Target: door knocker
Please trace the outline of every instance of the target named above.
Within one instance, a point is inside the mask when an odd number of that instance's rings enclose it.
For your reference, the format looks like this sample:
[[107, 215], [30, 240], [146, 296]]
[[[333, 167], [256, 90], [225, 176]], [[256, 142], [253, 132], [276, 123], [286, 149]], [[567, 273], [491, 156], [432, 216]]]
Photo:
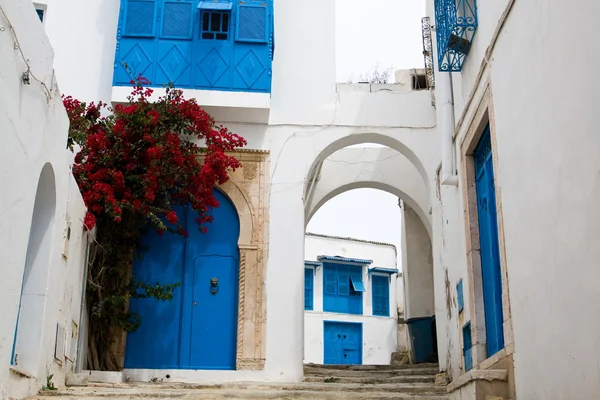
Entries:
[[216, 277], [212, 277], [210, 283], [211, 283], [211, 287], [210, 290], [212, 294], [216, 294], [218, 291], [218, 280]]

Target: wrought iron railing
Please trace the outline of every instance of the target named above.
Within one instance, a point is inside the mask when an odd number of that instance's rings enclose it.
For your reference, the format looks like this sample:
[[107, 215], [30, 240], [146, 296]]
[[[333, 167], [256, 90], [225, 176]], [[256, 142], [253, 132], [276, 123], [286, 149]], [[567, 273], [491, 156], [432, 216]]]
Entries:
[[461, 71], [465, 59], [468, 54], [478, 25], [476, 0], [435, 0], [435, 12], [436, 26], [435, 24], [438, 54], [438, 69], [441, 71], [452, 72]]

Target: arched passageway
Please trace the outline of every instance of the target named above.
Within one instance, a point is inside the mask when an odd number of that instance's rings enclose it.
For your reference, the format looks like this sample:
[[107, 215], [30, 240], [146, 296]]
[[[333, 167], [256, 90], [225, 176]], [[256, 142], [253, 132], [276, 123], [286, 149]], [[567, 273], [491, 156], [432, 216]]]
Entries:
[[56, 210], [56, 185], [54, 172], [52, 167], [48, 162], [42, 169], [37, 186], [27, 250], [15, 337], [11, 362], [18, 370], [37, 376], [40, 366], [43, 323], [47, 297], [47, 288], [50, 271], [50, 261], [52, 245], [52, 239]]

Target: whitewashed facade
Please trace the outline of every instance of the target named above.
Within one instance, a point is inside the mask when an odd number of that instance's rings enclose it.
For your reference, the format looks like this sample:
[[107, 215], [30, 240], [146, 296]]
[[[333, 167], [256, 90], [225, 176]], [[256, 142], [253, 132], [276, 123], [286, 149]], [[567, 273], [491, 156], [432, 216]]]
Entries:
[[[309, 276], [312, 272], [312, 279], [308, 277], [308, 286], [312, 287], [307, 291], [307, 278], [305, 281], [304, 363], [322, 364], [326, 361], [324, 357], [325, 341], [324, 324], [339, 322], [355, 322], [362, 333], [360, 365], [386, 365], [390, 363], [391, 353], [398, 351], [398, 314], [402, 311], [403, 298], [402, 281], [397, 258], [397, 251], [394, 245], [354, 239], [307, 233], [305, 244], [305, 271]], [[327, 263], [323, 256], [351, 259], [360, 259], [372, 261], [368, 264], [362, 264], [337, 262], [346, 265], [353, 265], [361, 270], [362, 280], [365, 290], [362, 294], [362, 311], [360, 315], [341, 312], [324, 311], [324, 268], [323, 263]], [[388, 305], [378, 312], [377, 308], [373, 303], [373, 275], [388, 285], [387, 299]], [[402, 342], [401, 347], [407, 346]]]

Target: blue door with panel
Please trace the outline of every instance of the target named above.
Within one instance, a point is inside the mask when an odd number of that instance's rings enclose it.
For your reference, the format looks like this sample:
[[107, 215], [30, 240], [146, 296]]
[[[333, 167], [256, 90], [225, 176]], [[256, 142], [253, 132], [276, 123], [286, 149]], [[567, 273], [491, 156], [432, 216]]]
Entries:
[[488, 358], [504, 348], [501, 275], [498, 234], [496, 199], [493, 165], [489, 125], [484, 132], [474, 152], [476, 189], [477, 195], [481, 262], [487, 348]]
[[125, 368], [165, 369], [234, 369], [237, 327], [238, 280], [239, 254], [237, 243], [239, 235], [239, 222], [236, 210], [228, 198], [216, 189], [213, 193], [221, 206], [210, 211], [215, 221], [207, 226], [209, 231], [202, 235], [196, 224], [197, 213], [186, 207], [177, 207], [177, 212], [180, 220], [186, 221], [189, 237], [164, 233], [162, 237], [152, 231], [143, 236], [143, 243], [148, 249], [144, 257], [134, 263], [133, 274], [135, 279], [148, 283], [183, 283], [175, 291], [172, 301], [157, 301], [153, 299], [131, 299], [130, 310], [142, 316], [142, 324], [139, 329], [128, 334], [126, 347]]
[[362, 364], [362, 323], [353, 323], [326, 321], [324, 323], [324, 364], [349, 364], [353, 365]]

